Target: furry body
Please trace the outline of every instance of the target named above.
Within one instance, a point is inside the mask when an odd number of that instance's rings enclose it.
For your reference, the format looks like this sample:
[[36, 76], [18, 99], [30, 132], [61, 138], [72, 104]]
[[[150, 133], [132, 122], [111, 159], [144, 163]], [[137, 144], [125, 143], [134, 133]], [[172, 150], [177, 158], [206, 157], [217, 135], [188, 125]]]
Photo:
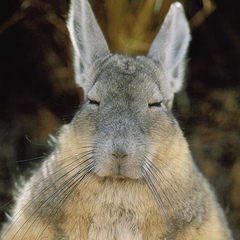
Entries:
[[162, 239], [193, 240], [232, 240], [223, 212], [216, 201], [214, 194], [209, 185], [194, 164], [185, 139], [176, 121], [170, 112], [174, 94], [180, 89], [183, 77], [185, 56], [190, 38], [188, 25], [181, 6], [177, 3], [173, 4], [160, 31], [156, 37], [147, 56], [130, 57], [110, 53], [87, 0], [73, 0], [70, 13], [69, 28], [75, 52], [76, 79], [84, 89], [86, 96], [85, 103], [70, 124], [64, 127], [59, 137], [59, 143], [51, 157], [44, 162], [40, 170], [34, 174], [19, 195], [12, 220], [5, 228], [1, 239], [8, 240], [12, 239], [85, 240], [158, 240]]
[[[74, 169], [68, 176], [56, 182], [59, 177], [73, 169], [65, 160], [70, 158], [74, 159], [81, 154], [78, 149], [85, 149], [80, 137], [68, 126], [60, 138], [59, 150], [42, 165], [42, 170], [37, 173], [25, 187], [19, 199], [15, 212], [18, 217], [18, 212], [22, 214], [4, 239], [38, 239], [57, 239], [104, 240], [108, 239], [125, 240], [136, 240], [147, 239], [151, 240], [168, 239], [199, 239], [220, 240], [231, 239], [230, 233], [227, 229], [223, 213], [216, 201], [206, 181], [192, 163], [184, 140], [180, 132], [178, 139], [182, 138], [183, 145], [177, 144], [173, 153], [168, 154], [186, 158], [184, 169], [175, 167], [178, 163], [173, 161], [173, 170], [170, 177], [168, 170], [163, 170], [163, 174], [169, 178], [160, 180], [162, 194], [163, 210], [159, 205], [143, 181], [132, 179], [110, 178], [101, 178], [91, 173], [87, 180], [79, 184], [72, 192], [68, 192], [67, 197], [60, 193], [56, 194], [56, 190], [77, 171], [74, 163]], [[15, 233], [16, 229], [20, 229], [19, 236], [13, 238], [11, 232]], [[65, 144], [71, 145], [71, 152], [65, 149]], [[29, 208], [22, 210], [29, 202], [31, 203]], [[56, 169], [63, 169], [58, 172], [51, 176]], [[70, 183], [63, 191], [69, 191]], [[88, 139], [90, 134], [86, 134], [84, 139]], [[24, 223], [30, 218], [29, 224]]]

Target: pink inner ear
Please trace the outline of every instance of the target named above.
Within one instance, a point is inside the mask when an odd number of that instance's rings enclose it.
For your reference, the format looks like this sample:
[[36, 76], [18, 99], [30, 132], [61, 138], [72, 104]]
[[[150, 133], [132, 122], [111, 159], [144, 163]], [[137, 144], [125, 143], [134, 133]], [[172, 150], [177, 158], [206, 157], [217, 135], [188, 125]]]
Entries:
[[87, 68], [92, 65], [97, 58], [104, 57], [110, 53], [107, 43], [101, 30], [97, 22], [93, 12], [89, 3], [87, 0], [72, 0], [71, 3], [69, 15], [68, 27], [73, 45], [74, 50], [76, 57], [80, 57], [80, 65], [82, 65], [82, 69]]
[[154, 62], [161, 63], [167, 72], [170, 77], [171, 85], [174, 92], [176, 92], [180, 90], [183, 80], [185, 68], [185, 59], [187, 52], [190, 40], [190, 31], [189, 27], [182, 5], [178, 2], [172, 4], [168, 13], [160, 30], [156, 36], [150, 48], [148, 55]]

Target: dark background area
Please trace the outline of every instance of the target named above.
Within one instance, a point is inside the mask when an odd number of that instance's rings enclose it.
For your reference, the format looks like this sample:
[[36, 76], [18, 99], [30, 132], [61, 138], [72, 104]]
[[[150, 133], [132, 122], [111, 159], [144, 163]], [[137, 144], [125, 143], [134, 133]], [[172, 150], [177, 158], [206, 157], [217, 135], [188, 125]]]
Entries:
[[[53, 146], [50, 134], [56, 136], [59, 128], [62, 124], [69, 122], [80, 104], [83, 95], [81, 89], [75, 85], [73, 76], [71, 47], [66, 23], [69, 1], [51, 0], [46, 1], [42, 0], [25, 1], [21, 0], [0, 0], [0, 7], [0, 223], [5, 221], [13, 203], [12, 198], [15, 188], [27, 179], [42, 160], [52, 150]], [[184, 4], [192, 30], [192, 40], [189, 52], [189, 65], [185, 87], [182, 92], [177, 95], [174, 107], [174, 113], [179, 121], [188, 140], [196, 162], [204, 174], [212, 184], [225, 211], [236, 240], [240, 239], [240, 25], [240, 0], [214, 0], [215, 11], [206, 12], [202, 0], [185, 0]], [[107, 12], [116, 10], [104, 1], [91, 0], [93, 7], [112, 50], [116, 52], [130, 51], [117, 46], [115, 36], [109, 27], [115, 23]], [[146, 52], [148, 45], [159, 27], [171, 2], [166, 0], [163, 4], [159, 14], [152, 14], [153, 18], [148, 26], [144, 44], [131, 47], [133, 54]], [[136, 9], [136, 0], [128, 0], [129, 9]]]

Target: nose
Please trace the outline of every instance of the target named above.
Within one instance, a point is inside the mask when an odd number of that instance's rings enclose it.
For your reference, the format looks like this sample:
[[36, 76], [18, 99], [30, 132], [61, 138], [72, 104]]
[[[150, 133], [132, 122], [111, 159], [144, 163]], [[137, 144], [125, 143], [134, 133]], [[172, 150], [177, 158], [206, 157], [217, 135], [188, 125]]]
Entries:
[[128, 156], [127, 152], [125, 150], [121, 149], [119, 149], [115, 150], [112, 154], [112, 156], [115, 158], [113, 159], [119, 160], [123, 159]]
[[117, 149], [112, 152], [112, 165], [111, 170], [113, 175], [120, 176], [124, 176], [125, 174], [126, 162], [128, 161], [127, 156], [128, 156], [127, 152], [121, 149]]

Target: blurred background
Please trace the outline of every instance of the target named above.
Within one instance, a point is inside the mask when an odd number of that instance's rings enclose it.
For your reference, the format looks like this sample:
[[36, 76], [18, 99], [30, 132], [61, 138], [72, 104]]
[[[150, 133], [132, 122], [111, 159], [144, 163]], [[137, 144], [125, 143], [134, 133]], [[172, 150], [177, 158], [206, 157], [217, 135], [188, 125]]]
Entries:
[[[74, 113], [81, 104], [83, 95], [82, 89], [74, 84], [71, 48], [66, 22], [69, 5], [69, 0], [0, 0], [0, 7], [0, 225], [7, 219], [11, 211], [15, 189], [25, 181], [53, 149], [54, 143], [52, 136], [56, 136], [59, 128], [64, 124], [69, 123]], [[188, 67], [184, 89], [176, 96], [173, 110], [188, 140], [197, 164], [216, 190], [218, 198], [225, 211], [235, 238], [240, 240], [240, 24], [240, 0], [182, 0], [192, 32], [192, 40], [189, 52]], [[112, 52], [132, 54], [146, 54], [153, 39], [160, 27], [172, 1], [168, 0], [90, 0], [92, 7], [108, 42]]]

